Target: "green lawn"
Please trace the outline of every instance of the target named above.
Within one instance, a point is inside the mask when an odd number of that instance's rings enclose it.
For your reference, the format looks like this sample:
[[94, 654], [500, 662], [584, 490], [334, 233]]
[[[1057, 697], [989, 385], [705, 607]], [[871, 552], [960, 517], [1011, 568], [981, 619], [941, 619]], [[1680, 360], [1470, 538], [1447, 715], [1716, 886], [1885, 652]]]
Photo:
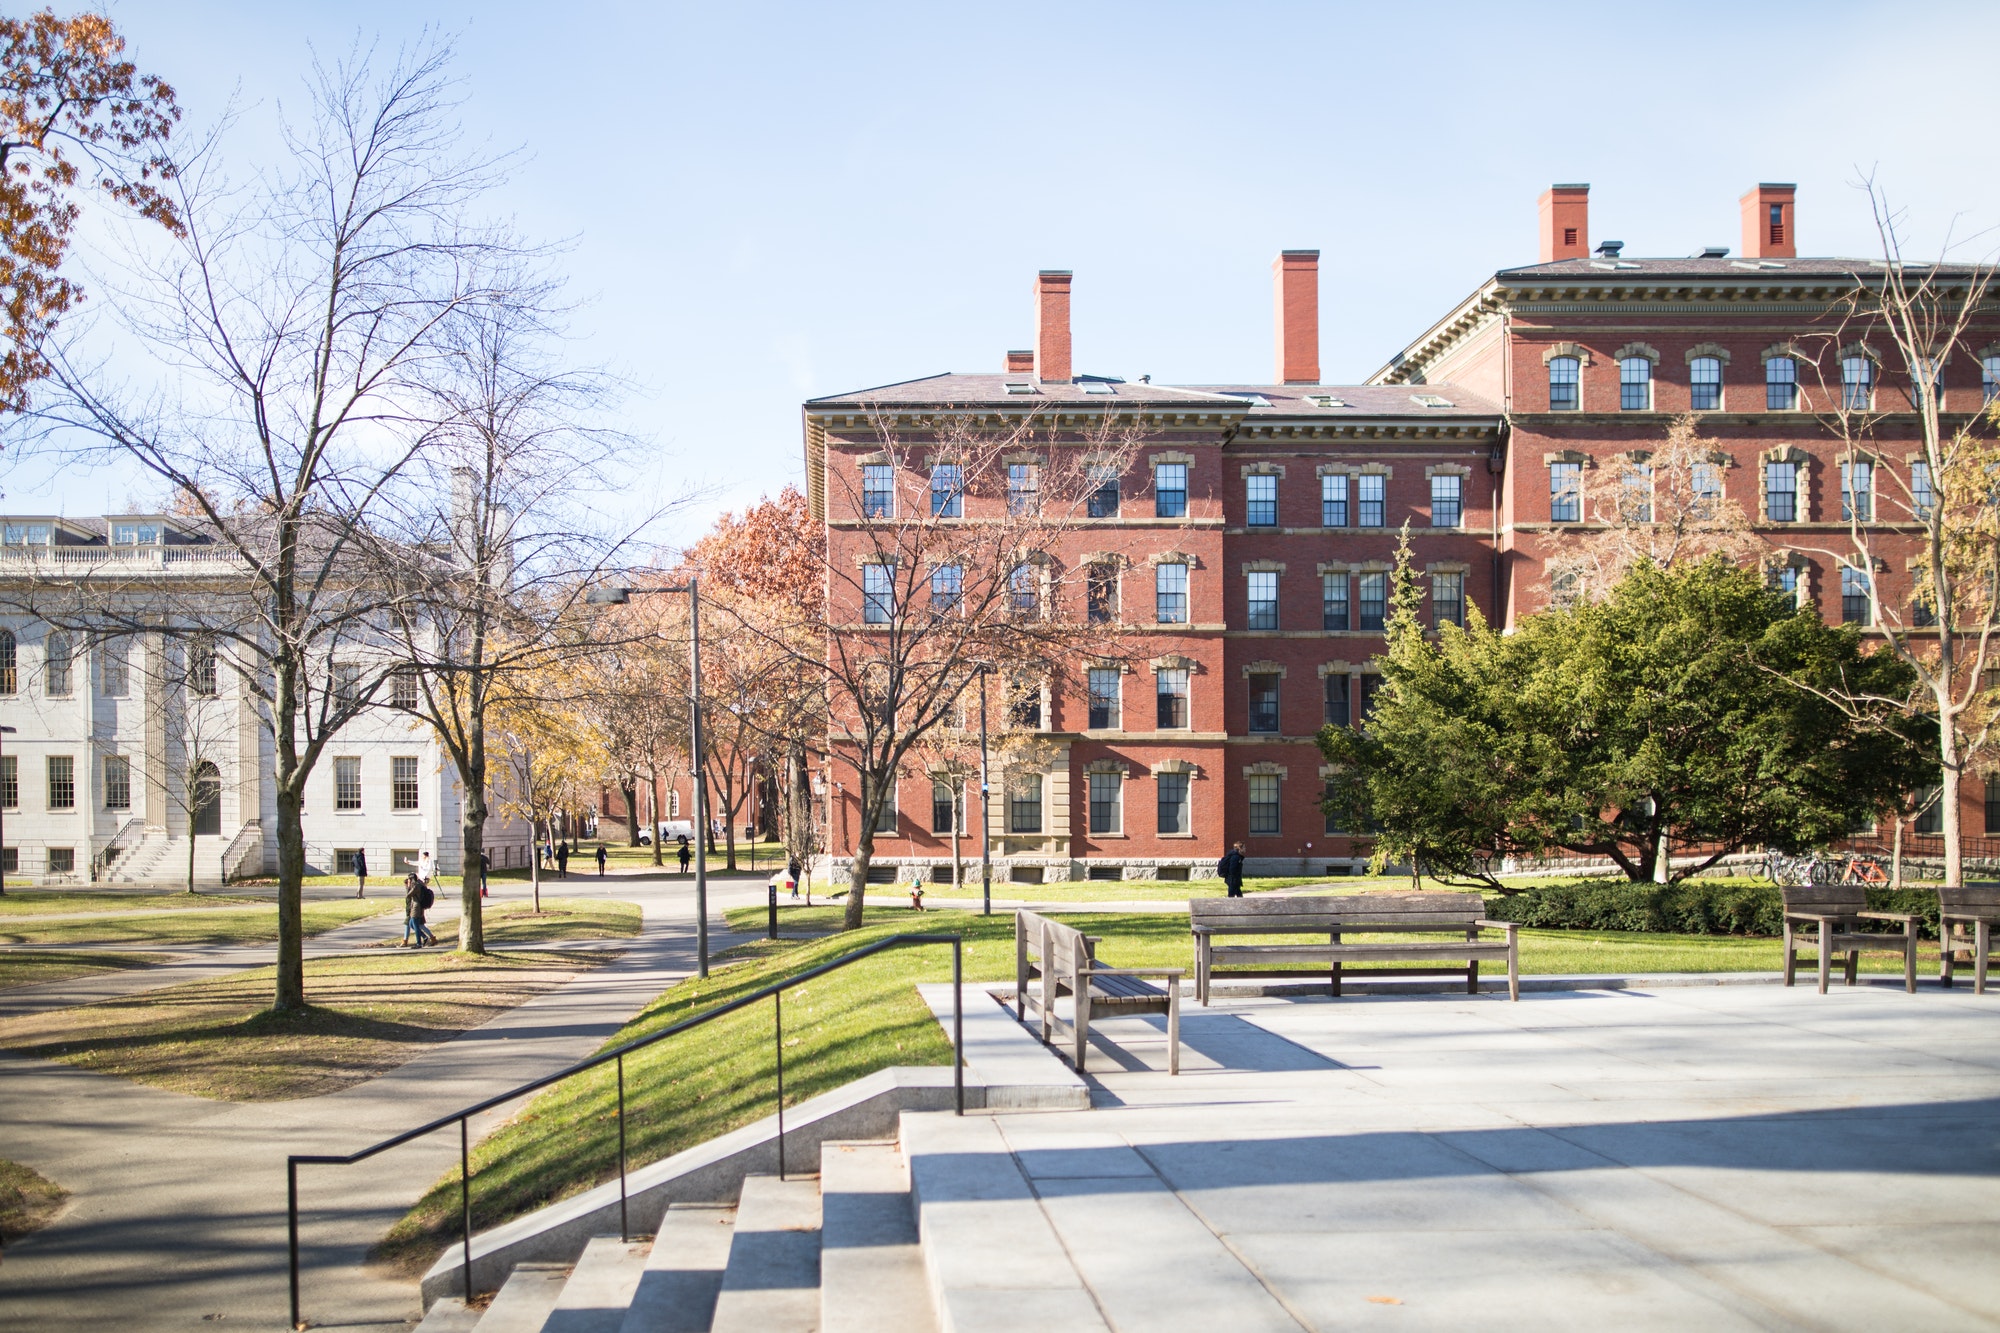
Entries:
[[[1226, 896], [1226, 885], [1219, 879], [1190, 880], [1066, 881], [1037, 885], [995, 882], [991, 895], [996, 899], [1032, 902], [1105, 901], [1173, 901]], [[1329, 894], [1372, 892], [1408, 888], [1408, 876], [1388, 878], [1362, 878], [1326, 880], [1322, 877], [1288, 877], [1245, 879], [1244, 890], [1248, 894], [1312, 885]], [[982, 894], [975, 864], [964, 884], [956, 890], [947, 879], [925, 884], [927, 898], [977, 899]], [[907, 900], [907, 881], [893, 885], [870, 885], [868, 892], [870, 901]]]
[[322, 1095], [379, 1075], [604, 961], [602, 955], [517, 952], [472, 956], [442, 949], [306, 961], [307, 1011], [283, 1016], [270, 1011], [274, 969], [262, 968], [85, 1006], [0, 1021], [0, 1047], [191, 1095], [230, 1101], [268, 1101]]
[[189, 894], [179, 890], [117, 893], [67, 890], [8, 890], [0, 899], [0, 920], [8, 917], [92, 912], [148, 912], [253, 905], [266, 900], [211, 893]]
[[[235, 908], [225, 911], [170, 911], [146, 915], [106, 916], [40, 923], [0, 921], [0, 944], [43, 945], [94, 943], [122, 945], [169, 944], [236, 944], [272, 941], [277, 937], [277, 905], [264, 901], [255, 908]], [[380, 899], [306, 903], [302, 911], [305, 934], [315, 935], [347, 922], [401, 909], [399, 901]]]
[[0, 1245], [12, 1243], [42, 1228], [55, 1218], [67, 1196], [67, 1192], [28, 1167], [0, 1158]]
[[[510, 947], [559, 941], [633, 937], [640, 933], [642, 917], [640, 906], [624, 901], [544, 897], [539, 915], [527, 901], [487, 902], [483, 909], [484, 937], [488, 947]], [[456, 941], [457, 921], [431, 922], [447, 947]], [[380, 947], [394, 947], [399, 941], [393, 938]]]
[[143, 954], [89, 953], [76, 951], [36, 952], [0, 949], [0, 989], [115, 971], [133, 970], [153, 966], [169, 960], [164, 956]]

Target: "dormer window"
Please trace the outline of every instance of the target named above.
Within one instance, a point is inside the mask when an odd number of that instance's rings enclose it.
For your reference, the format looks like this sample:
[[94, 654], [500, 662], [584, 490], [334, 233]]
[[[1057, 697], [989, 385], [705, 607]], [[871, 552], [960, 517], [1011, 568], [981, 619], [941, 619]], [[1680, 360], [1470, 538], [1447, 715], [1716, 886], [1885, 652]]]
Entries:
[[50, 525], [45, 523], [9, 523], [4, 525], [4, 532], [0, 533], [0, 537], [4, 537], [4, 544], [10, 546], [46, 546], [50, 544], [51, 530]]
[[156, 523], [117, 522], [112, 525], [112, 543], [117, 546], [158, 545], [161, 539], [161, 527]]

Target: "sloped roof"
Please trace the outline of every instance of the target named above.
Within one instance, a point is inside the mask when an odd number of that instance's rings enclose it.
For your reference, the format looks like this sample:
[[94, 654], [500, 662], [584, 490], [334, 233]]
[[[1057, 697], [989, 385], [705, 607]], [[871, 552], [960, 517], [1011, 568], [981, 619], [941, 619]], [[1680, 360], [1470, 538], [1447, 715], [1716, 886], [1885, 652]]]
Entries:
[[[1206, 385], [1182, 386], [1100, 379], [1065, 383], [1040, 382], [1027, 375], [946, 373], [807, 400], [807, 408], [1003, 405], [1023, 407], [1041, 403], [1088, 406], [1122, 403], [1152, 407], [1193, 407], [1227, 411], [1241, 406], [1252, 417], [1277, 415], [1323, 418], [1385, 417], [1498, 417], [1498, 407], [1452, 385], [1427, 384], [1419, 387], [1351, 385]], [[1418, 400], [1418, 394], [1445, 400], [1448, 406], [1431, 406]], [[1032, 384], [1032, 392], [1009, 391], [1008, 384]]]

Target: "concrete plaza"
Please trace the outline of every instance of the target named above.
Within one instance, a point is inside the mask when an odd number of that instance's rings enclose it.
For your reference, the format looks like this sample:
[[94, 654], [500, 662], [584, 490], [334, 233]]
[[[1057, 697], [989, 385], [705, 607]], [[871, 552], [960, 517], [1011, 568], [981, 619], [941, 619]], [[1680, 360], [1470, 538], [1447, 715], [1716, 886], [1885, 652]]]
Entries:
[[1913, 996], [1884, 984], [1816, 993], [1765, 985], [1543, 994], [1519, 1002], [1467, 997], [1240, 1000], [1185, 1012], [1182, 1075], [1166, 1076], [1163, 1023], [1135, 1017], [1093, 1025], [1093, 1110], [994, 1116], [961, 1150], [1011, 1152], [1103, 1320], [1111, 1329], [1329, 1329], [1350, 1326], [1600, 1328], [2000, 1328], [2000, 999], [1929, 984]]

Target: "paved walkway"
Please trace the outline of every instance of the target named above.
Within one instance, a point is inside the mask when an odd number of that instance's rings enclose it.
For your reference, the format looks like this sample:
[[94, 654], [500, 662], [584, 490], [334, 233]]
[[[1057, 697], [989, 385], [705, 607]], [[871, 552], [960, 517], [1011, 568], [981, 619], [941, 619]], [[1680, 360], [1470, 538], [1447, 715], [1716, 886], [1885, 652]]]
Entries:
[[[347, 1152], [573, 1062], [593, 1051], [640, 1007], [693, 968], [692, 888], [629, 880], [596, 891], [641, 903], [646, 928], [618, 959], [372, 1081], [328, 1096], [284, 1103], [231, 1104], [180, 1095], [53, 1063], [0, 1054], [0, 1154], [29, 1165], [71, 1190], [72, 1203], [55, 1226], [9, 1249], [0, 1268], [0, 1329], [201, 1328], [282, 1326], [285, 1318], [285, 1155], [298, 1151]], [[301, 1183], [305, 1251], [321, 1310], [336, 1304], [361, 1327], [402, 1328], [417, 1309], [413, 1283], [386, 1279], [362, 1267], [363, 1253], [458, 1156], [457, 1135], [445, 1132], [354, 1168], [308, 1168]], [[198, 969], [223, 971], [270, 962], [269, 945], [151, 971], [185, 981]], [[762, 892], [758, 887], [711, 881], [711, 948], [732, 944], [720, 911]], [[476, 1137], [514, 1109], [509, 1106], [473, 1125]], [[564, 892], [580, 897], [587, 886], [574, 879]]]
[[1133, 1017], [1093, 1025], [1094, 1110], [995, 1119], [1113, 1329], [1557, 1328], [2000, 1328], [2000, 999], [1927, 984], [1913, 997], [1888, 984], [1833, 991], [1758, 986], [1484, 999], [1243, 1000], [1183, 1012], [1183, 1074], [1168, 1078], [1161, 1022]]

